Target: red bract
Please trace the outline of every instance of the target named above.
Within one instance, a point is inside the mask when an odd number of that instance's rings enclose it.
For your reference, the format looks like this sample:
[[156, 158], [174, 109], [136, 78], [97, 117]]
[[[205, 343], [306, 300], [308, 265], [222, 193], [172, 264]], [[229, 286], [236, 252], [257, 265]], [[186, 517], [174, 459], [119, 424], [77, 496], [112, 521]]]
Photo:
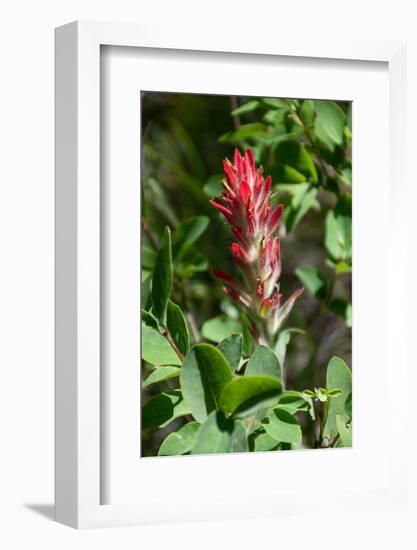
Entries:
[[289, 314], [295, 301], [303, 289], [298, 290], [282, 305], [279, 290], [279, 280], [281, 272], [280, 241], [276, 234], [283, 214], [283, 204], [272, 207], [271, 194], [271, 177], [264, 178], [262, 167], [256, 168], [252, 149], [247, 149], [243, 157], [235, 148], [233, 165], [227, 158], [223, 163], [225, 177], [222, 182], [224, 190], [220, 195], [209, 202], [220, 211], [227, 221], [237, 242], [233, 242], [230, 247], [233, 258], [242, 270], [245, 281], [245, 289], [231, 276], [217, 269], [213, 273], [225, 283], [225, 292], [237, 303], [244, 305], [251, 316], [265, 319], [267, 337], [273, 336]]

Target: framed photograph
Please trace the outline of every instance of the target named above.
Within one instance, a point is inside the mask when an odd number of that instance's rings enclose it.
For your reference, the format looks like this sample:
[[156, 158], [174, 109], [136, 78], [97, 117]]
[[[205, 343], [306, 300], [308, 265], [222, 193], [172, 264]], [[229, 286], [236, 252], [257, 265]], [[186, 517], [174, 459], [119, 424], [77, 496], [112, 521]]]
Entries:
[[397, 406], [387, 411], [395, 375], [396, 403], [404, 399], [406, 386], [405, 291], [398, 295], [398, 281], [406, 281], [407, 229], [398, 204], [403, 188], [405, 52], [403, 43], [383, 41], [327, 43], [269, 39], [259, 33], [250, 45], [236, 32], [214, 36], [204, 29], [184, 37], [171, 30], [120, 24], [75, 22], [56, 29], [56, 520], [77, 528], [149, 523], [266, 516], [325, 509], [330, 501], [342, 511], [401, 505], [406, 489], [404, 449], [385, 445], [386, 430], [394, 430], [401, 442], [406, 408]]

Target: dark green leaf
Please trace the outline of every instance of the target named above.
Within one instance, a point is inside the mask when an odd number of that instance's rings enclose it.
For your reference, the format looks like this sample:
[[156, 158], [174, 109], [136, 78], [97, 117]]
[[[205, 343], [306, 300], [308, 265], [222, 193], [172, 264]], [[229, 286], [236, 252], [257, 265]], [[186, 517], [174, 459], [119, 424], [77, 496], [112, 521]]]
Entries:
[[301, 440], [302, 434], [301, 429], [296, 419], [286, 410], [280, 407], [276, 407], [263, 423], [263, 426], [267, 433], [274, 439], [281, 442], [298, 444]]
[[166, 367], [158, 367], [154, 370], [152, 372], [146, 379], [142, 384], [143, 389], [144, 388], [155, 383], [161, 382], [179, 376], [180, 372], [180, 368], [176, 367], [164, 366]]
[[194, 445], [201, 426], [198, 422], [189, 422], [183, 426], [177, 431], [169, 434], [162, 443], [157, 454], [163, 456], [169, 456], [182, 455], [190, 452]]
[[240, 364], [242, 353], [242, 349], [243, 343], [241, 334], [233, 334], [226, 338], [218, 345], [218, 349], [221, 351], [228, 362], [233, 372], [237, 370]]
[[159, 329], [159, 323], [158, 321], [150, 311], [147, 311], [142, 309], [141, 313], [141, 317], [142, 321], [144, 324], [157, 330]]
[[239, 322], [228, 317], [224, 315], [220, 315], [205, 322], [202, 327], [202, 333], [203, 337], [214, 342], [219, 343], [223, 340], [229, 336], [234, 333], [240, 332], [241, 327]]
[[169, 228], [166, 227], [163, 234], [159, 251], [156, 259], [152, 282], [152, 296], [153, 310], [155, 314], [161, 321], [164, 325], [165, 320], [167, 304], [171, 293], [173, 281], [172, 264], [171, 239], [171, 234]]
[[225, 386], [220, 397], [219, 406], [227, 414], [233, 414], [243, 417], [251, 414], [258, 409], [276, 401], [283, 388], [279, 379], [268, 376], [246, 376], [233, 379]]
[[301, 266], [296, 269], [295, 272], [297, 276], [305, 287], [309, 290], [310, 293], [314, 296], [320, 301], [324, 299], [326, 295], [326, 281], [323, 275], [319, 271], [318, 269], [312, 266], [306, 265], [305, 266]]
[[174, 419], [191, 413], [182, 397], [180, 390], [174, 390], [172, 391], [167, 391], [153, 397], [145, 403], [142, 409], [142, 416], [141, 421], [143, 430], [150, 428], [163, 427], [170, 423]]
[[181, 365], [181, 361], [165, 337], [160, 334], [157, 330], [142, 323], [142, 340], [141, 344], [142, 350], [142, 359], [154, 365], [173, 365], [171, 366]]
[[189, 347], [189, 335], [187, 323], [180, 307], [169, 299], [167, 310], [167, 328], [170, 334], [180, 351], [185, 355], [188, 353]]
[[202, 426], [198, 434], [197, 439], [192, 450], [192, 454], [204, 454], [219, 453], [242, 452], [248, 451], [248, 444], [245, 427], [242, 422], [231, 419], [227, 419], [222, 412], [213, 411]]
[[337, 357], [333, 357], [328, 364], [327, 371], [326, 384], [328, 389], [337, 388], [342, 391], [340, 397], [332, 398], [329, 403], [329, 411], [323, 434], [323, 436], [330, 439], [336, 436], [338, 432], [336, 422], [336, 415], [345, 416], [345, 405], [348, 397], [352, 390], [352, 378], [351, 371], [343, 360]]
[[191, 349], [186, 357], [182, 366], [180, 378], [181, 389], [195, 419], [200, 422], [204, 421], [212, 410], [219, 409], [219, 399], [223, 389], [228, 382], [232, 379], [232, 372], [223, 354], [216, 348], [209, 344], [198, 344]]
[[143, 310], [148, 310], [151, 306], [151, 290], [152, 274], [146, 271], [142, 271], [141, 294], [141, 305]]
[[250, 375], [263, 375], [275, 377], [281, 380], [282, 375], [281, 368], [277, 355], [272, 350], [265, 346], [259, 345], [255, 350], [249, 360], [245, 370], [245, 376]]
[[[286, 166], [296, 170], [298, 172], [314, 183], [317, 183], [318, 179], [317, 171], [311, 156], [305, 147], [305, 146], [296, 141], [290, 140], [284, 140], [279, 142], [275, 149], [274, 155], [279, 166]], [[283, 177], [279, 180], [283, 182], [286, 181]]]

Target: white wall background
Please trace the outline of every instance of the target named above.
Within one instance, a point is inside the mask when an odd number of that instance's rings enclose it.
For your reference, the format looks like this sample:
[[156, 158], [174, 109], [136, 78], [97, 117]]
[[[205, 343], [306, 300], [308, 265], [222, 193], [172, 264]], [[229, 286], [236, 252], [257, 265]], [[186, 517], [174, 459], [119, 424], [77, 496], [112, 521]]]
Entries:
[[[291, 517], [260, 521], [147, 527], [81, 532], [77, 532], [52, 522], [53, 478], [53, 27], [77, 19], [178, 24], [179, 32], [186, 33], [188, 25], [199, 24], [212, 25], [214, 37], [219, 20], [234, 27], [243, 23], [264, 27], [267, 33], [281, 33], [283, 28], [292, 28], [294, 34], [305, 37], [316, 34], [356, 36], [384, 36], [409, 40], [409, 172], [410, 200], [404, 213], [410, 217], [410, 232], [417, 236], [417, 217], [414, 213], [416, 176], [414, 164], [416, 108], [412, 98], [417, 98], [417, 43], [412, 1], [300, 0], [283, 2], [276, 0], [239, 1], [211, 0], [197, 2], [158, 0], [143, 2], [136, 0], [15, 0], [2, 5], [0, 21], [0, 186], [0, 547], [8, 550], [18, 548], [99, 548], [212, 549], [290, 546], [295, 549], [308, 545], [314, 549], [365, 547], [369, 544], [378, 549], [417, 547], [417, 536], [413, 528], [416, 512], [370, 512], [365, 516], [340, 517], [330, 508], [328, 517], [301, 518]], [[416, 305], [413, 281], [417, 280], [415, 260], [410, 266], [410, 337], [415, 323], [412, 304]], [[410, 360], [410, 399], [416, 386], [415, 366]], [[386, 224], [381, 220], [381, 239]], [[411, 443], [397, 441], [398, 446]]]

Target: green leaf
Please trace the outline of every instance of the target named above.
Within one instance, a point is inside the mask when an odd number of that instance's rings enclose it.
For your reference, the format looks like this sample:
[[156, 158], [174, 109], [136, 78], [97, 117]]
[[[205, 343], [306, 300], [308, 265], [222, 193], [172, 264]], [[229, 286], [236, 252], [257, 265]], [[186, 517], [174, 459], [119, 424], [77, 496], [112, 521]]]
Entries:
[[239, 116], [253, 111], [257, 109], [260, 104], [261, 103], [257, 100], [251, 100], [241, 105], [232, 111], [231, 114], [234, 116]]
[[180, 378], [181, 389], [195, 419], [200, 422], [203, 422], [211, 411], [219, 409], [219, 399], [223, 389], [232, 378], [232, 372], [223, 354], [216, 348], [209, 344], [197, 344], [191, 350], [186, 357], [182, 366]]
[[340, 396], [335, 398], [330, 399], [327, 419], [323, 433], [323, 436], [330, 439], [336, 436], [338, 432], [336, 421], [336, 416], [338, 415], [345, 416], [345, 405], [348, 397], [352, 390], [352, 375], [350, 370], [344, 361], [337, 357], [333, 357], [330, 361], [327, 368], [326, 385], [328, 389], [338, 388], [342, 392]]
[[241, 334], [233, 334], [226, 338], [218, 345], [218, 349], [221, 351], [228, 362], [233, 372], [235, 372], [239, 367], [242, 354], [242, 349], [243, 343]]
[[340, 145], [343, 143], [343, 139], [345, 123], [345, 115], [343, 111], [335, 102], [322, 100], [316, 100], [315, 103], [316, 116], [315, 125], [315, 133], [318, 139], [326, 145], [333, 151], [335, 145]]
[[297, 276], [305, 287], [309, 290], [310, 293], [314, 296], [320, 301], [324, 299], [326, 294], [326, 281], [323, 275], [319, 271], [318, 269], [312, 266], [306, 265], [297, 268], [295, 272]]
[[158, 367], [154, 370], [152, 372], [146, 379], [142, 384], [143, 389], [144, 388], [151, 385], [155, 383], [161, 382], [179, 376], [180, 372], [180, 368], [176, 367], [164, 366], [166, 367]]
[[235, 452], [245, 452], [249, 450], [245, 427], [242, 422], [226, 418], [222, 412], [217, 411], [213, 411], [202, 426], [198, 434], [197, 439], [191, 453], [196, 454], [226, 453]]
[[295, 413], [300, 411], [305, 412], [309, 412], [314, 420], [314, 408], [313, 403], [311, 398], [311, 394], [306, 394], [306, 392], [290, 391], [286, 391], [280, 396], [279, 401], [279, 408], [284, 409], [291, 414], [295, 414]]
[[289, 101], [285, 99], [271, 98], [264, 98], [263, 97], [262, 102], [266, 107], [273, 109], [284, 109], [288, 110], [290, 105], [289, 106]]
[[203, 324], [201, 332], [203, 337], [214, 342], [219, 343], [223, 340], [229, 336], [234, 333], [240, 332], [241, 328], [240, 323], [224, 315], [220, 315], [207, 321]]
[[175, 269], [176, 273], [179, 277], [184, 279], [192, 277], [196, 273], [207, 271], [209, 264], [206, 258], [203, 254], [196, 253], [192, 254], [188, 254], [180, 261], [176, 265]]
[[245, 376], [252, 375], [263, 375], [275, 377], [281, 380], [282, 376], [281, 367], [277, 355], [272, 350], [265, 346], [259, 345], [255, 350], [249, 360], [245, 370]]
[[296, 419], [286, 410], [280, 407], [276, 407], [263, 423], [263, 426], [266, 432], [274, 439], [281, 442], [298, 444], [301, 441], [302, 435], [301, 429]]
[[336, 415], [336, 424], [343, 447], [352, 447], [352, 429], [351, 425], [347, 426], [346, 422], [344, 417], [340, 415]]
[[185, 355], [188, 353], [189, 347], [189, 335], [187, 323], [180, 307], [169, 299], [168, 303], [166, 323], [167, 321], [167, 328], [171, 336], [175, 342], [179, 350]]
[[242, 125], [237, 129], [226, 133], [221, 136], [218, 141], [221, 143], [229, 143], [234, 144], [244, 139], [259, 137], [267, 134], [266, 129], [264, 125], [260, 123], [251, 123]]
[[154, 365], [167, 365], [176, 366], [181, 365], [181, 361], [165, 337], [160, 334], [157, 330], [142, 323], [142, 359]]
[[189, 422], [183, 426], [177, 431], [169, 434], [162, 443], [157, 454], [160, 456], [169, 456], [182, 455], [190, 452], [194, 446], [201, 424], [197, 422]]
[[349, 393], [349, 394], [346, 399], [345, 406], [345, 417], [349, 419], [352, 419], [352, 393]]
[[153, 270], [154, 268], [155, 263], [156, 259], [156, 252], [150, 248], [144, 245], [142, 247], [141, 259], [141, 263], [142, 269]]
[[152, 296], [153, 310], [155, 314], [161, 321], [164, 325], [165, 320], [167, 304], [171, 293], [173, 281], [171, 242], [171, 236], [170, 229], [166, 226], [161, 241], [160, 248], [157, 255], [152, 281]]
[[328, 212], [326, 216], [325, 225], [325, 245], [328, 252], [334, 260], [350, 260], [352, 255], [352, 239], [351, 196], [345, 196], [338, 201], [335, 209]]
[[[286, 166], [296, 170], [298, 172], [314, 183], [317, 183], [318, 179], [317, 170], [310, 154], [305, 147], [305, 146], [294, 140], [281, 140], [275, 148], [274, 156], [279, 166]], [[283, 174], [281, 178], [278, 174], [280, 181], [286, 181]]]
[[141, 305], [143, 310], [148, 310], [151, 306], [151, 290], [152, 274], [146, 272], [146, 276], [143, 271], [142, 273], [141, 290]]
[[171, 391], [167, 391], [153, 397], [143, 405], [141, 419], [143, 430], [150, 428], [163, 427], [167, 425], [176, 418], [190, 414], [190, 411], [182, 397], [180, 390], [175, 390]]
[[261, 407], [267, 406], [276, 401], [282, 389], [281, 381], [276, 378], [268, 376], [246, 376], [233, 379], [225, 386], [221, 394], [219, 402], [220, 408], [227, 414], [234, 414], [243, 417], [251, 414]]
[[143, 309], [141, 311], [141, 319], [144, 324], [157, 330], [159, 329], [159, 323], [158, 321], [150, 311], [147, 311]]
[[177, 227], [175, 231], [175, 245], [173, 248], [173, 254], [176, 262], [180, 260], [195, 242], [198, 240], [208, 227], [209, 219], [207, 216], [196, 216], [186, 220]]
[[314, 102], [313, 100], [304, 100], [302, 103], [300, 110], [300, 114], [302, 119], [306, 124], [310, 124], [313, 122], [315, 113]]
[[273, 438], [267, 433], [260, 433], [254, 440], [254, 450], [255, 452], [276, 450], [279, 446], [279, 442]]

